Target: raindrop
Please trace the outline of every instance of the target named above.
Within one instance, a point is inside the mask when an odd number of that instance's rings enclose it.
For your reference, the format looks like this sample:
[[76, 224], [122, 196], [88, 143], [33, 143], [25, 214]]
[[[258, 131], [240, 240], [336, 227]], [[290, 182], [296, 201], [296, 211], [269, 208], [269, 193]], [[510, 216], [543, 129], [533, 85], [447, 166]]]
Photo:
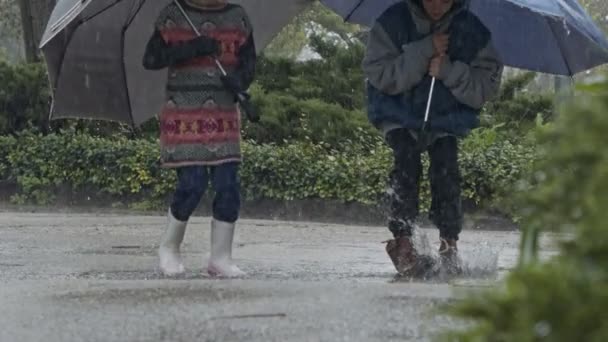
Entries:
[[570, 36], [571, 32], [569, 28], [568, 24], [566, 20], [563, 20], [562, 22], [565, 30], [568, 36], [569, 34]]
[[542, 321], [538, 323], [534, 326], [534, 330], [537, 336], [541, 338], [547, 337], [550, 333], [551, 332], [551, 328], [550, 324], [546, 321]]
[[572, 212], [572, 218], [574, 219], [578, 219], [582, 218], [583, 214], [583, 211], [581, 207], [575, 207]]
[[537, 181], [542, 182], [546, 180], [547, 179], [547, 175], [543, 172], [539, 172], [541, 171], [535, 173], [535, 177]]

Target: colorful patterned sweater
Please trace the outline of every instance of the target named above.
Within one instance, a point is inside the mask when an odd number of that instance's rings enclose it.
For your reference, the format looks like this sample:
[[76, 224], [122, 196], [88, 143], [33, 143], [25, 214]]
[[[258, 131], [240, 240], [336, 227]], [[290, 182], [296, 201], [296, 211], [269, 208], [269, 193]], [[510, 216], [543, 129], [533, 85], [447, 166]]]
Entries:
[[[241, 162], [240, 139], [240, 115], [235, 99], [235, 94], [226, 88], [221, 80], [221, 72], [210, 55], [211, 45], [199, 40], [198, 46], [193, 44], [196, 34], [177, 6], [173, 2], [162, 11], [157, 20], [155, 33], [149, 41], [144, 59], [144, 66], [149, 69], [160, 69], [168, 66], [168, 83], [166, 87], [166, 102], [161, 112], [160, 119], [161, 162], [164, 167], [177, 167], [193, 165], [217, 165], [229, 162]], [[203, 36], [215, 39], [219, 42], [221, 54], [218, 58], [230, 76], [231, 74], [244, 90], [251, 84], [254, 76], [256, 57], [251, 25], [243, 8], [237, 5], [229, 4], [220, 9], [203, 10], [180, 1], [191, 20]]]

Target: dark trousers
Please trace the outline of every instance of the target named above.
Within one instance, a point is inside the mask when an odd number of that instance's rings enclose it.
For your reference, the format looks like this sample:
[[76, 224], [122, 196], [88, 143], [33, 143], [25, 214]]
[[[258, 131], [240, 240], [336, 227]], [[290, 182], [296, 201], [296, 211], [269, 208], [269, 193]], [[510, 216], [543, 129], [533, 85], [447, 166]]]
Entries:
[[234, 223], [238, 219], [240, 208], [240, 183], [238, 175], [239, 163], [228, 163], [216, 166], [190, 166], [177, 168], [178, 182], [171, 207], [171, 211], [174, 217], [181, 221], [187, 221], [199, 205], [202, 197], [207, 189], [210, 178], [215, 193], [215, 197], [213, 203], [213, 217], [217, 220], [224, 222]]
[[[422, 171], [421, 154], [422, 152], [414, 138], [407, 129], [396, 129], [388, 132], [386, 137], [387, 141], [393, 152], [394, 160], [394, 167], [390, 176], [390, 205], [389, 228], [395, 237], [412, 235], [413, 222], [419, 214], [419, 188]], [[429, 177], [431, 186], [432, 201], [430, 211], [430, 218], [440, 231], [441, 238], [457, 240], [462, 228], [463, 215], [462, 214], [460, 176], [458, 161], [458, 142], [456, 137], [448, 136], [436, 139], [427, 149], [430, 159]]]

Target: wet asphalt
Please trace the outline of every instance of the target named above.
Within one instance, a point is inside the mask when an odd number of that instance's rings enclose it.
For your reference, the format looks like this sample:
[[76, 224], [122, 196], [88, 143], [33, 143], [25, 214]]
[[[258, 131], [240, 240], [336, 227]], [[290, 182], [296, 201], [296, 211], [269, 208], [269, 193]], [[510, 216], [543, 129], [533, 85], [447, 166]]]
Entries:
[[[219, 280], [208, 277], [204, 271], [209, 250], [209, 218], [194, 218], [190, 223], [183, 248], [187, 274], [173, 278], [164, 277], [158, 272], [156, 249], [166, 221], [162, 216], [142, 216], [0, 212], [0, 342], [35, 341], [316, 341], [429, 341], [447, 329], [460, 327], [465, 323], [443, 315], [442, 307], [495, 285], [517, 261], [519, 232], [488, 230], [467, 230], [463, 232], [459, 246], [467, 274], [457, 278], [435, 276], [430, 279], [406, 280], [396, 279], [382, 242], [390, 237], [384, 227], [338, 225], [318, 223], [244, 220], [240, 222], [236, 237], [234, 255], [238, 263], [249, 275], [245, 279]], [[418, 240], [420, 249], [435, 255], [439, 244], [437, 230], [421, 229]], [[545, 237], [542, 244], [543, 258], [556, 253], [553, 238]]]

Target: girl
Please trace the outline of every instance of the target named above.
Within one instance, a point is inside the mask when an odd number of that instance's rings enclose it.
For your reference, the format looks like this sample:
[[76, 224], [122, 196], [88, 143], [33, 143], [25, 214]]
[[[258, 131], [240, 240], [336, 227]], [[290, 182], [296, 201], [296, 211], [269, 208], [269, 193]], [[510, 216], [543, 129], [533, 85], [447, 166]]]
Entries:
[[[232, 250], [233, 238], [240, 208], [240, 188], [238, 172], [241, 159], [240, 144], [240, 114], [237, 107], [235, 95], [247, 89], [253, 81], [256, 57], [251, 25], [247, 15], [242, 7], [228, 3], [224, 0], [179, 0], [179, 4], [172, 3], [163, 9], [156, 22], [155, 30], [148, 43], [143, 62], [145, 68], [154, 70], [168, 68], [168, 83], [166, 87], [166, 101], [160, 116], [161, 146], [161, 161], [163, 166], [177, 169], [178, 182], [173, 201], [168, 212], [168, 225], [159, 249], [160, 268], [166, 275], [175, 275], [185, 272], [180, 255], [180, 248], [189, 218], [197, 207], [210, 181], [215, 191], [211, 229], [211, 255], [208, 265], [208, 273], [213, 276], [226, 277], [236, 277], [245, 275], [232, 261]], [[181, 11], [180, 6], [202, 34], [198, 37]], [[223, 65], [229, 76], [223, 76], [215, 63], [216, 57]]]

